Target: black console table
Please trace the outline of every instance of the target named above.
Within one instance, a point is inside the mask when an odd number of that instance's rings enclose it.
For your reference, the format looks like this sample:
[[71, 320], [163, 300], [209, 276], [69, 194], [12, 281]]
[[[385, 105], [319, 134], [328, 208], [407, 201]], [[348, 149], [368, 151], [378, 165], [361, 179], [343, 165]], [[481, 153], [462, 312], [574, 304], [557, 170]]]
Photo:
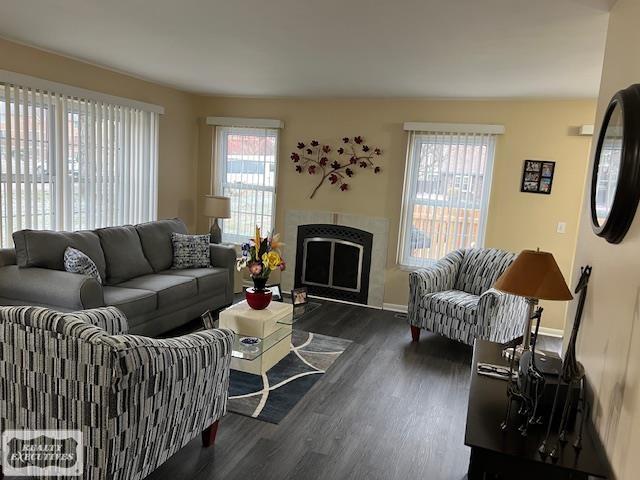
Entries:
[[501, 356], [502, 350], [499, 344], [477, 339], [474, 347], [465, 439], [465, 445], [471, 447], [471, 455], [467, 480], [512, 480], [543, 479], [547, 480], [564, 479], [587, 480], [589, 476], [599, 478], [609, 478], [609, 467], [599, 440], [591, 423], [587, 424], [583, 436], [583, 448], [577, 451], [572, 445], [574, 438], [570, 435], [557, 460], [543, 459], [537, 451], [545, 435], [545, 426], [530, 427], [528, 435], [524, 438], [517, 429], [517, 413], [514, 407], [512, 427], [506, 431], [499, 429], [506, 412], [506, 381], [477, 374], [477, 366], [479, 362], [500, 365], [508, 365], [508, 361]]

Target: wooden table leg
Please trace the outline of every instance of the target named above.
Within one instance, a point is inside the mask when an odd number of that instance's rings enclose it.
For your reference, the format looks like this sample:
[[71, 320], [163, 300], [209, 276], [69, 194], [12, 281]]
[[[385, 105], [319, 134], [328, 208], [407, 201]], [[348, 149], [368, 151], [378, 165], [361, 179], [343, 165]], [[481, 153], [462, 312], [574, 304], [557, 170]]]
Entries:
[[419, 341], [420, 333], [420, 328], [412, 325], [410, 327], [411, 331], [412, 339], [413, 342], [417, 342]]
[[219, 423], [219, 421], [217, 421], [211, 425], [202, 432], [202, 443], [205, 448], [210, 446], [214, 444], [215, 442], [217, 432]]

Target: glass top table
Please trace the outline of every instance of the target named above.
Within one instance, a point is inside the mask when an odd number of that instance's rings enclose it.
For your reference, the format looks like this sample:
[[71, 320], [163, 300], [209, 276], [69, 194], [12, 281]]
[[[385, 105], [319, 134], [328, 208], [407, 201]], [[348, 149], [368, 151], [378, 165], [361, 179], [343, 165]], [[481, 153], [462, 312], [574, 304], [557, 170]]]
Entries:
[[255, 344], [247, 344], [243, 343], [243, 340], [257, 337], [249, 337], [235, 334], [232, 352], [232, 357], [247, 360], [254, 360], [262, 355], [281, 341], [287, 337], [291, 338], [292, 333], [291, 324], [279, 323], [280, 327], [272, 333]]
[[[278, 323], [279, 328], [266, 337], [252, 344], [246, 342], [246, 339], [257, 338], [236, 334], [234, 336], [234, 341], [232, 349], [232, 357], [239, 359], [251, 361], [257, 359], [287, 337], [291, 338], [292, 332], [292, 325], [321, 306], [320, 303], [310, 302], [304, 305], [294, 306], [293, 316], [281, 319]], [[214, 327], [219, 327], [219, 319], [214, 320]]]

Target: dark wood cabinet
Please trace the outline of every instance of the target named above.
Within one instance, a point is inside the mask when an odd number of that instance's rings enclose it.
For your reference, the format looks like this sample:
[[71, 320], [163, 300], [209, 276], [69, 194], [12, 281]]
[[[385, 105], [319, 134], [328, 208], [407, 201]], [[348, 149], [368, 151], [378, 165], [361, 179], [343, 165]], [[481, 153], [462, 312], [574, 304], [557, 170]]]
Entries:
[[465, 444], [471, 448], [471, 452], [468, 480], [511, 479], [525, 480], [586, 479], [590, 476], [597, 478], [608, 478], [610, 471], [600, 442], [591, 423], [588, 423], [583, 436], [583, 449], [577, 450], [572, 446], [574, 434], [570, 435], [557, 460], [542, 457], [537, 451], [544, 438], [546, 425], [531, 427], [527, 436], [522, 436], [518, 430], [517, 408], [514, 407], [512, 427], [505, 431], [499, 428], [505, 417], [507, 398], [507, 381], [476, 374], [478, 362], [505, 365], [509, 364], [502, 356], [501, 345], [481, 340], [475, 342], [472, 368], [465, 437]]

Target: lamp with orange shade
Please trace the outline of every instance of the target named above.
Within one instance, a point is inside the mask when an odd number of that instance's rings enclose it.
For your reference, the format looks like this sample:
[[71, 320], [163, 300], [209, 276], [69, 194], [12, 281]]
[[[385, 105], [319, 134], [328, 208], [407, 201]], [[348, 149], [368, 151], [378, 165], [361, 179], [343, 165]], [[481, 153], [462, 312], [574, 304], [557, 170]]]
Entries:
[[538, 409], [545, 385], [544, 374], [540, 371], [536, 363], [535, 340], [531, 349], [531, 320], [536, 319], [536, 335], [540, 324], [542, 309], [538, 308], [534, 313], [539, 300], [569, 301], [573, 298], [552, 253], [538, 251], [528, 250], [522, 251], [506, 271], [499, 277], [494, 286], [498, 290], [525, 298], [528, 306], [523, 339], [522, 352], [519, 360], [517, 381], [513, 382], [513, 371], [517, 350], [514, 344], [509, 373], [508, 401], [505, 419], [501, 426], [503, 430], [509, 429], [512, 404], [515, 399], [520, 402], [519, 412], [524, 419], [519, 429], [522, 435], [526, 437], [529, 426], [543, 421]]
[[534, 310], [539, 300], [566, 301], [574, 299], [552, 254], [539, 250], [523, 250], [505, 272], [499, 277], [494, 286], [498, 290], [525, 298], [528, 304], [528, 309], [523, 340], [523, 350], [529, 350], [531, 341], [531, 320], [534, 314]]

